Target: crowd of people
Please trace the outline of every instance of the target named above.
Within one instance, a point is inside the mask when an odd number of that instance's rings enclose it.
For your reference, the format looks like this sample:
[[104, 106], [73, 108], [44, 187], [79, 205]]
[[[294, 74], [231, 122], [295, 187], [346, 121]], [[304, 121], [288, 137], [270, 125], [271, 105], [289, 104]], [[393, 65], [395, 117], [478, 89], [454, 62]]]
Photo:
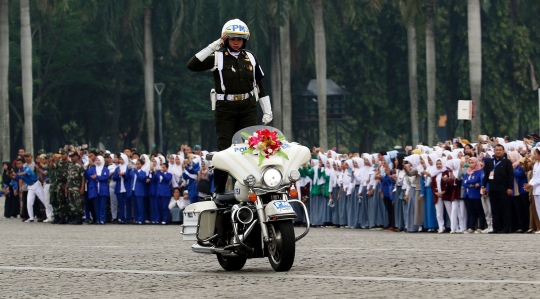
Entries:
[[[339, 154], [332, 150], [313, 149], [311, 162], [300, 168], [301, 178], [296, 184], [298, 195], [308, 208], [311, 225], [315, 227], [357, 228], [398, 232], [479, 233], [540, 233], [540, 135], [533, 133], [522, 140], [510, 142], [507, 138], [490, 138], [484, 135], [478, 136], [477, 144], [458, 138], [432, 147], [422, 144], [400, 151], [382, 151], [374, 154], [360, 153]], [[214, 191], [212, 162], [205, 160], [206, 152], [199, 146], [190, 147], [183, 145], [178, 153], [166, 156], [161, 153], [155, 155], [139, 154], [136, 149], [126, 148], [122, 153], [66, 146], [57, 153], [39, 152], [36, 158], [21, 149], [15, 162], [3, 162], [2, 191], [5, 197], [5, 218], [20, 218], [26, 222], [50, 222], [56, 224], [103, 224], [107, 223], [128, 224], [157, 224], [182, 223], [182, 210], [189, 204], [208, 198]], [[300, 226], [307, 223], [304, 210], [297, 204], [292, 204], [299, 217], [294, 222]]]
[[[458, 138], [431, 147], [421, 144], [406, 151], [383, 151], [372, 154], [339, 154], [334, 151], [313, 150], [313, 160], [299, 169], [303, 178], [296, 183], [303, 201], [308, 203], [311, 225], [317, 227], [358, 228], [398, 232], [479, 233], [540, 233], [540, 143], [540, 135], [533, 133], [522, 140], [509, 142], [508, 138], [491, 138], [484, 135], [478, 136], [478, 143], [471, 143], [467, 140]], [[296, 213], [300, 215], [297, 224], [305, 222], [301, 208], [295, 204]]]
[[135, 148], [125, 148], [122, 153], [114, 153], [93, 148], [66, 146], [55, 153], [47, 153], [41, 149], [35, 159], [22, 148], [14, 162], [3, 162], [2, 192], [5, 197], [5, 208], [4, 215], [7, 219], [20, 217], [24, 222], [49, 222], [55, 224], [103, 224], [107, 223], [128, 224], [165, 224], [182, 222], [182, 210], [191, 203], [196, 202], [213, 192], [213, 174], [210, 162], [204, 159], [205, 153], [198, 144], [192, 148], [183, 144], [178, 153], [165, 157], [161, 152], [154, 155], [139, 154]]

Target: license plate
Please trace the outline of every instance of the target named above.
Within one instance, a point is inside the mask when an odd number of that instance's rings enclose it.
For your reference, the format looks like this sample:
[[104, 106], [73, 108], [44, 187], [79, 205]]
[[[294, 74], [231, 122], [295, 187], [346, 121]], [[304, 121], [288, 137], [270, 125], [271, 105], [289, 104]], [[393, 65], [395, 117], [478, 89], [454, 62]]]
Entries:
[[277, 210], [278, 209], [292, 209], [292, 207], [288, 202], [284, 201], [276, 201], [273, 203]]

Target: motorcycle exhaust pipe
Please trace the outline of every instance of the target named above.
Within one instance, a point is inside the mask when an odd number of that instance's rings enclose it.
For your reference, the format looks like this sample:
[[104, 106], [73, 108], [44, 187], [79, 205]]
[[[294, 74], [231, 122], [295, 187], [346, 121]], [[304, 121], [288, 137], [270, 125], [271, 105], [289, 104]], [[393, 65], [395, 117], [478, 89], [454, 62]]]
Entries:
[[252, 222], [254, 217], [253, 212], [250, 208], [246, 207], [239, 207], [235, 206], [236, 208], [233, 213], [233, 220], [234, 222], [238, 222], [242, 224], [248, 224]]

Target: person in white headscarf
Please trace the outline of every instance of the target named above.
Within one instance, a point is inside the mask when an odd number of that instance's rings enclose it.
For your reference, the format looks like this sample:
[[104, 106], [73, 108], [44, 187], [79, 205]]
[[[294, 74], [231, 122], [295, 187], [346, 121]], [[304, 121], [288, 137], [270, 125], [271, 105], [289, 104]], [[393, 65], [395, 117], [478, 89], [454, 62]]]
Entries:
[[97, 206], [95, 201], [94, 206], [96, 213], [97, 218], [95, 223], [101, 224], [105, 224], [106, 220], [107, 200], [109, 197], [109, 189], [108, 185], [109, 175], [109, 169], [105, 165], [105, 161], [103, 157], [99, 155], [96, 160], [96, 171], [97, 187], [98, 195]]
[[[126, 197], [127, 191], [129, 188], [129, 174], [130, 170], [128, 168], [129, 161], [127, 155], [121, 153], [121, 158], [119, 161], [119, 166], [115, 170], [113, 175], [113, 179], [116, 183], [115, 194], [117, 195], [118, 203], [118, 223], [121, 224], [129, 222], [127, 212], [127, 210], [131, 210], [130, 200]], [[131, 217], [131, 215], [128, 216]]]
[[344, 174], [341, 167], [341, 161], [339, 160], [333, 159], [334, 180], [335, 185], [334, 186], [332, 196], [334, 201], [337, 208], [333, 210], [332, 217], [332, 223], [336, 226], [343, 228], [347, 226], [346, 209], [345, 200], [342, 200], [341, 196], [341, 192], [343, 187], [343, 176]]
[[428, 155], [423, 153], [421, 156], [421, 165], [424, 170], [420, 172], [420, 176], [421, 182], [420, 184], [421, 188], [420, 196], [422, 199], [420, 205], [422, 201], [424, 205], [424, 227], [428, 232], [432, 232], [438, 229], [438, 225], [435, 205], [433, 201], [434, 195], [432, 191], [431, 184], [432, 180], [431, 173], [436, 173], [437, 169], [435, 163], [437, 159], [437, 154], [432, 154]]
[[364, 163], [366, 167], [367, 176], [367, 192], [368, 210], [369, 228], [372, 229], [381, 230], [384, 225], [384, 221], [383, 216], [380, 210], [381, 205], [382, 201], [380, 197], [380, 174], [378, 160], [377, 161], [378, 154], [364, 156]]
[[463, 233], [467, 228], [467, 224], [466, 222], [467, 218], [465, 204], [461, 196], [461, 181], [459, 177], [461, 170], [461, 160], [457, 159], [452, 159], [451, 161], [447, 161], [447, 168], [449, 169], [451, 177], [450, 180], [452, 184], [453, 181], [452, 196], [452, 201], [451, 224], [451, 233]]
[[313, 223], [318, 226], [322, 226], [329, 222], [328, 215], [329, 217], [328, 208], [328, 202], [331, 195], [329, 191], [330, 187], [330, 178], [326, 171], [327, 167], [327, 156], [322, 153], [318, 153], [319, 161], [317, 170], [314, 174], [314, 185], [312, 189], [312, 195], [313, 193], [312, 202], [314, 203], [315, 211], [314, 219]]
[[109, 189], [110, 199], [111, 219], [112, 217], [111, 223], [115, 224], [119, 220], [117, 219], [118, 215], [118, 201], [117, 196], [115, 192], [115, 190], [117, 182], [111, 179], [116, 169], [119, 165], [118, 159], [118, 155], [110, 154], [111, 159], [112, 163], [108, 165], [109, 175]]
[[181, 164], [177, 164], [177, 160], [179, 163], [181, 160], [179, 156], [177, 155], [171, 155], [171, 159], [169, 159], [173, 162], [170, 162], [168, 172], [172, 174], [173, 174], [173, 180], [178, 183], [182, 178], [182, 176], [183, 168]]
[[452, 213], [451, 212], [451, 200], [452, 184], [448, 183], [450, 175], [444, 164], [443, 158], [437, 158], [435, 162], [437, 171], [436, 172], [432, 170], [432, 182], [431, 187], [434, 194], [434, 201], [436, 208], [437, 220], [439, 228], [438, 233], [444, 233], [445, 229], [446, 229], [445, 224], [444, 213], [445, 207], [448, 214]]
[[414, 154], [405, 158], [404, 169], [407, 175], [406, 178], [408, 186], [406, 190], [405, 199], [407, 201], [408, 221], [406, 224], [407, 232], [413, 232], [422, 231], [424, 216], [424, 205], [419, 203], [418, 204], [419, 199], [421, 184], [419, 172], [417, 168], [420, 164], [420, 155]]
[[159, 224], [161, 221], [161, 215], [160, 217], [161, 212], [160, 199], [158, 195], [158, 185], [159, 183], [157, 175], [161, 168], [161, 159], [157, 157], [154, 157], [150, 166], [150, 170], [148, 174], [147, 183], [149, 187], [148, 190], [148, 194], [150, 203], [151, 219], [151, 224]]
[[344, 224], [346, 228], [359, 228], [359, 198], [358, 193], [360, 192], [358, 179], [360, 172], [358, 165], [352, 159], [343, 159], [340, 164], [342, 170], [341, 179], [340, 202], [340, 222]]
[[337, 174], [335, 168], [335, 159], [329, 157], [326, 162], [326, 167], [325, 169], [330, 181], [329, 184], [329, 199], [327, 211], [329, 215], [327, 215], [327, 219], [330, 224], [331, 222], [333, 227], [339, 227], [338, 220], [339, 222], [339, 205], [340, 201], [338, 197], [339, 188], [337, 181]]

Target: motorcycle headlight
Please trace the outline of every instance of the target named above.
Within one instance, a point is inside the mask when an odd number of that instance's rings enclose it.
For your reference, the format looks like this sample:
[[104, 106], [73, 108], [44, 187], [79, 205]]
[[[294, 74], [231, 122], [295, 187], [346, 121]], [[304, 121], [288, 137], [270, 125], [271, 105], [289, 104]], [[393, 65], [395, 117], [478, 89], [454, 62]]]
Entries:
[[293, 183], [299, 180], [301, 176], [299, 171], [297, 170], [291, 170], [289, 173], [289, 180], [292, 184]]
[[269, 168], [264, 171], [264, 172], [262, 176], [262, 180], [265, 185], [271, 188], [275, 188], [279, 186], [282, 180], [282, 175], [280, 171], [278, 169], [274, 168]]
[[250, 174], [244, 178], [244, 182], [246, 186], [251, 187], [255, 186], [256, 182], [256, 179], [254, 175]]

